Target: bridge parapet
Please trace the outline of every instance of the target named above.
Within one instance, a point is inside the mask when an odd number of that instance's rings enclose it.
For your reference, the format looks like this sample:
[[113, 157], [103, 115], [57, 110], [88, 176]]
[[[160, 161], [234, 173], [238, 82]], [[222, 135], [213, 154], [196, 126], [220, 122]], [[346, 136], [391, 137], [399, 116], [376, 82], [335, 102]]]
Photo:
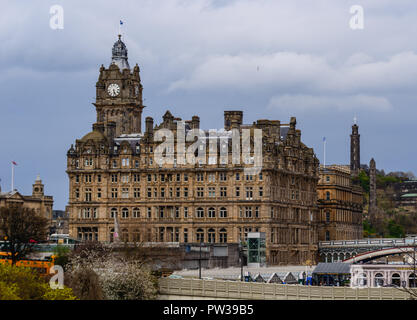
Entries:
[[369, 239], [345, 240], [321, 241], [319, 243], [319, 248], [350, 247], [374, 247], [378, 246], [383, 247], [402, 246], [407, 245], [414, 244], [415, 238], [371, 238]]

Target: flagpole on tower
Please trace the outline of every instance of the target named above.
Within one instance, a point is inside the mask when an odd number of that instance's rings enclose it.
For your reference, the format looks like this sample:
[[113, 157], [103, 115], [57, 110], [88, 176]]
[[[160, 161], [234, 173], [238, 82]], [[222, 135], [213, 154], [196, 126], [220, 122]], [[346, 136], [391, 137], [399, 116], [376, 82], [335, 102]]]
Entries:
[[14, 190], [14, 163], [12, 160], [11, 165], [11, 169], [12, 173], [11, 180], [11, 192], [15, 191]]
[[119, 33], [118, 31], [119, 38], [120, 38], [122, 34], [121, 31], [121, 26], [123, 25], [123, 21], [121, 19], [119, 22]]
[[326, 137], [323, 137], [323, 143], [324, 149], [323, 147], [324, 157], [324, 167], [323, 165], [324, 169], [326, 165]]

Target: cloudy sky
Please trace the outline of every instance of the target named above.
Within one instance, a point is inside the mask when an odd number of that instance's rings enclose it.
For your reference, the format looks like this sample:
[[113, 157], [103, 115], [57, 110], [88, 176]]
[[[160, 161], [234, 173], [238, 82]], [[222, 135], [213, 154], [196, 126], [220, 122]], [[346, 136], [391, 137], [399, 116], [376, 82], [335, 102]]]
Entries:
[[[250, 123], [261, 118], [278, 119], [285, 123], [295, 115], [304, 143], [314, 148], [319, 160], [323, 160], [322, 137], [327, 137], [327, 163], [349, 163], [349, 136], [354, 116], [358, 119], [361, 136], [361, 161], [366, 164], [374, 156], [378, 168], [387, 171], [417, 171], [416, 129], [417, 75], [417, 2], [413, 0], [233, 0], [85, 1], [45, 1], [40, 2], [24, 1], [3, 3], [0, 13], [0, 182], [3, 192], [10, 189], [11, 172], [10, 161], [17, 161], [15, 185], [23, 194], [29, 194], [37, 174], [43, 179], [47, 194], [55, 196], [55, 209], [64, 209], [68, 199], [68, 182], [66, 174], [66, 153], [72, 143], [90, 131], [95, 118], [94, 99], [99, 67], [110, 63], [112, 46], [117, 38], [119, 19], [124, 21], [123, 38], [128, 48], [130, 65], [140, 64], [145, 103], [144, 117], [153, 116], [158, 123], [167, 109], [183, 119], [190, 119], [192, 115], [200, 115], [202, 128], [220, 128], [223, 124], [223, 109], [240, 109], [244, 111], [244, 123]], [[351, 5], [361, 5], [364, 10], [364, 30], [350, 29]], [[50, 29], [50, 8], [60, 4], [64, 10], [64, 29]]]

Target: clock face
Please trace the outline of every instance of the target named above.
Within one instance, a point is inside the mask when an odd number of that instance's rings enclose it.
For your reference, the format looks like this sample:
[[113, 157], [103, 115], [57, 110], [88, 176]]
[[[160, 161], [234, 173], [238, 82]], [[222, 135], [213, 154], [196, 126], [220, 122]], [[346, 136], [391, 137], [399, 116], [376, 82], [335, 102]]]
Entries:
[[109, 95], [113, 97], [117, 96], [120, 92], [120, 88], [118, 84], [113, 83], [109, 85], [107, 90]]

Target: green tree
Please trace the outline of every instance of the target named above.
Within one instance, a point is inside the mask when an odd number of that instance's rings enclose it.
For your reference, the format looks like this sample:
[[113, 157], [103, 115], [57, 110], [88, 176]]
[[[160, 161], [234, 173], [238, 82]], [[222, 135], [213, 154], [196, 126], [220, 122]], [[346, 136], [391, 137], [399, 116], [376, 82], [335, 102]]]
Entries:
[[389, 237], [398, 238], [403, 238], [405, 235], [404, 228], [400, 225], [396, 223], [395, 222], [394, 220], [390, 219], [388, 222], [388, 228], [387, 226], [388, 231], [388, 235]]
[[74, 300], [76, 297], [70, 288], [56, 289], [52, 289], [46, 281], [46, 279], [41, 278], [33, 269], [5, 264], [0, 264], [0, 300]]
[[23, 206], [14, 206], [10, 207], [6, 207], [0, 208], [0, 233], [6, 241], [5, 242], [2, 250], [10, 254], [13, 266], [18, 260], [20, 260], [33, 250], [34, 243], [46, 239], [47, 231], [47, 219], [36, 214], [34, 210], [22, 207]]

